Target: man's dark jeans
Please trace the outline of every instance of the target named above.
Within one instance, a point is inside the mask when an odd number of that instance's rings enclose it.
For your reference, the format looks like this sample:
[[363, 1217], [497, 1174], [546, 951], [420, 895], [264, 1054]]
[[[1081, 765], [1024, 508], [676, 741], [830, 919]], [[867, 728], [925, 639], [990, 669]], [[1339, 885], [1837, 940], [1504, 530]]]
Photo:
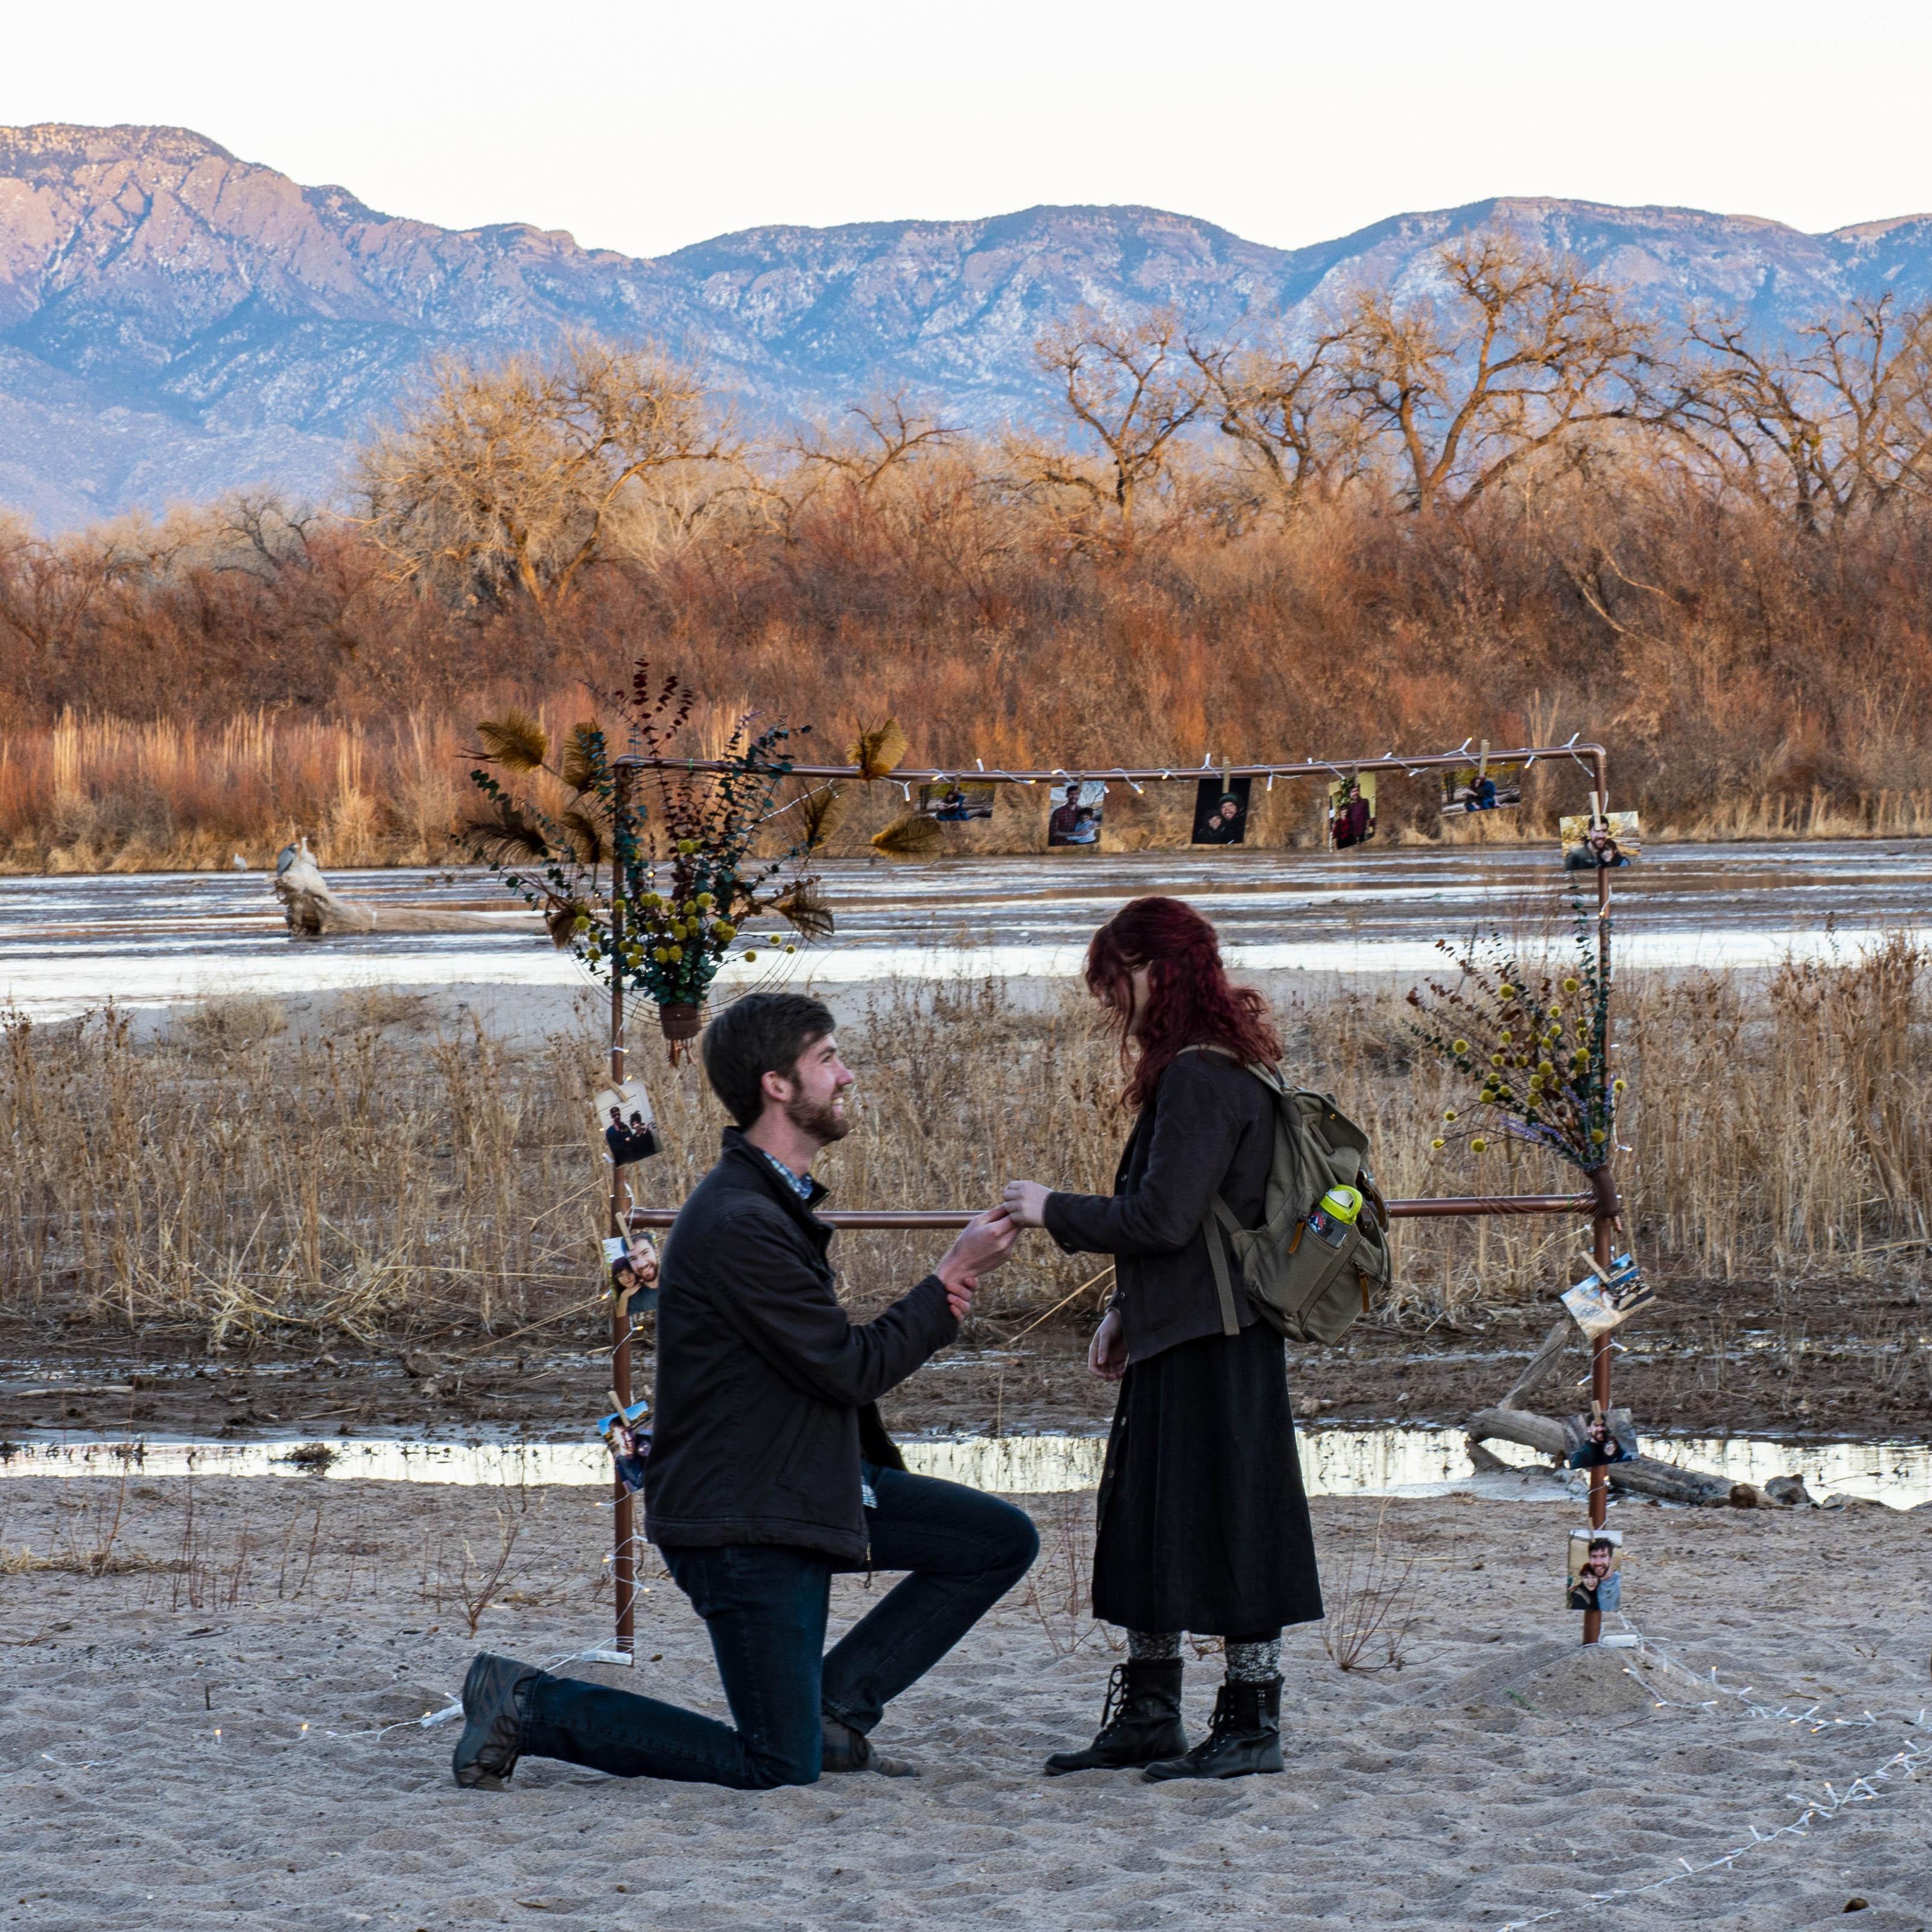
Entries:
[[865, 1466], [878, 1504], [867, 1512], [873, 1569], [910, 1572], [826, 1655], [824, 1652], [830, 1575], [860, 1567], [803, 1549], [756, 1544], [664, 1550], [674, 1576], [706, 1623], [735, 1728], [664, 1702], [578, 1680], [541, 1675], [529, 1692], [524, 1752], [562, 1759], [620, 1775], [709, 1782], [745, 1790], [814, 1783], [821, 1773], [822, 1713], [868, 1734], [887, 1702], [941, 1658], [1030, 1566], [1038, 1551], [1037, 1532], [1025, 1514], [997, 1498], [956, 1484]]

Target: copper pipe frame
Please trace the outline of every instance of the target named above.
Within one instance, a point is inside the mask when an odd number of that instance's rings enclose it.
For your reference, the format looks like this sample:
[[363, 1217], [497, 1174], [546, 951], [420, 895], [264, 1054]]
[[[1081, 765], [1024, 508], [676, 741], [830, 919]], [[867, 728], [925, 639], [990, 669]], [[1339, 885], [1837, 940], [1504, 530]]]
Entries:
[[[622, 1084], [626, 1067], [623, 974], [619, 963], [625, 922], [624, 831], [629, 804], [631, 772], [621, 768], [614, 773], [611, 922], [612, 956], [610, 1018], [609, 1075], [614, 1085]], [[614, 1474], [614, 1539], [613, 1559], [616, 1650], [634, 1658], [636, 1588], [634, 1499], [620, 1477]], [[627, 1312], [614, 1292], [610, 1312], [612, 1389], [621, 1412], [632, 1400], [630, 1325]], [[609, 1207], [610, 1232], [620, 1238], [627, 1234], [622, 1168], [614, 1166]]]
[[[1417, 770], [1457, 766], [1468, 762], [1466, 751], [1412, 757], [1176, 769], [1163, 767], [1083, 771], [905, 770], [889, 775], [901, 782], [962, 780], [1045, 784], [1085, 778], [1152, 783], [1207, 776], [1316, 777], [1368, 770]], [[1607, 1270], [1622, 1207], [1607, 1160], [1590, 1175], [1591, 1191], [1568, 1195], [1420, 1198], [1387, 1202], [1391, 1220], [1588, 1212], [1592, 1217], [1594, 1257], [1599, 1268]], [[614, 1566], [616, 1595], [616, 1648], [634, 1654], [635, 1565], [632, 1498], [616, 1482]], [[816, 1216], [834, 1230], [957, 1230], [974, 1218], [972, 1210], [830, 1210]], [[613, 761], [619, 846], [631, 772], [644, 769], [718, 773], [739, 768], [725, 760], [650, 759], [631, 754]], [[1601, 808], [1608, 813], [1607, 750], [1594, 742], [1492, 751], [1490, 760], [1501, 763], [1563, 756], [1591, 761]], [[668, 1228], [677, 1210], [622, 1208], [621, 1182], [614, 1169], [610, 1208], [612, 1232], [625, 1234], [628, 1225]], [[629, 1328], [613, 1300], [613, 1385], [621, 1404], [631, 1401]], [[611, 994], [610, 1077], [621, 1083], [624, 1069], [622, 977], [614, 964]], [[1596, 1339], [1592, 1357], [1592, 1400], [1606, 1412], [1610, 1405], [1611, 1342], [1607, 1334]], [[1599, 971], [1610, 970], [1610, 874], [1596, 871]], [[1589, 1514], [1592, 1528], [1604, 1527], [1608, 1502], [1607, 1471], [1600, 1466], [1591, 1472]], [[793, 765], [788, 774], [802, 778], [862, 778], [857, 766]], [[623, 884], [620, 853], [613, 874], [613, 939], [622, 935]], [[1587, 1646], [1600, 1641], [1601, 1612], [1584, 1612], [1582, 1641]]]

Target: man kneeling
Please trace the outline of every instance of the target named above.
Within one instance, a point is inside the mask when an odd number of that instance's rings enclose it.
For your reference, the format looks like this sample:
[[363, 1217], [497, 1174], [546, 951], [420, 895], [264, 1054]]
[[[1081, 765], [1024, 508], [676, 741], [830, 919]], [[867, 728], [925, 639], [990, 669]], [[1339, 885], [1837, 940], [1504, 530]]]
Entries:
[[[736, 1728], [653, 1699], [551, 1674], [487, 1652], [475, 1660], [463, 1688], [465, 1728], [453, 1758], [458, 1784], [500, 1790], [521, 1754], [555, 1757], [610, 1772], [757, 1789], [814, 1782], [824, 1771], [910, 1772], [869, 1744], [885, 1705], [943, 1657], [1030, 1565], [1039, 1546], [1032, 1521], [1018, 1509], [970, 1488], [909, 1474], [880, 1423], [874, 1402], [954, 1337], [980, 1276], [1006, 1259], [1017, 1231], [1002, 1210], [990, 1210], [964, 1228], [934, 1270], [871, 1323], [853, 1324], [839, 1305], [826, 1253], [832, 1232], [812, 1211], [826, 1192], [808, 1171], [818, 1151], [849, 1131], [844, 1100], [854, 1077], [840, 1060], [828, 1009], [796, 994], [744, 996], [710, 1023], [701, 1043], [705, 1076], [738, 1126], [724, 1130], [722, 1157], [692, 1193], [671, 1229], [661, 1264], [655, 1440], [646, 1466], [647, 1533], [706, 1625]], [[831, 1575], [863, 1570], [910, 1572], [832, 1650], [823, 1654]]]

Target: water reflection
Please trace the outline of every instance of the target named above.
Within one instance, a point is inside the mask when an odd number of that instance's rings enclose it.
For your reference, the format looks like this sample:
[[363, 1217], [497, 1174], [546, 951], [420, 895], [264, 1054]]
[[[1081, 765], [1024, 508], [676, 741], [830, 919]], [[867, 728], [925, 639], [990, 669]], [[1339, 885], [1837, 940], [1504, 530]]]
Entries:
[[[128, 1468], [142, 1477], [275, 1476], [479, 1485], [606, 1486], [610, 1480], [608, 1456], [597, 1443], [453, 1443], [396, 1438], [358, 1438], [328, 1443], [305, 1456], [298, 1442], [114, 1442], [71, 1438], [14, 1447], [0, 1456], [0, 1475], [116, 1476]], [[1310, 1495], [1421, 1496], [1462, 1492], [1487, 1497], [1566, 1502], [1582, 1491], [1582, 1480], [1550, 1472], [1528, 1450], [1498, 1443], [1490, 1447], [1523, 1473], [1479, 1474], [1472, 1470], [1461, 1430], [1389, 1427], [1298, 1430], [1296, 1440]], [[1800, 1474], [1816, 1498], [1832, 1492], [1906, 1508], [1932, 1501], [1932, 1449], [1921, 1444], [1864, 1442], [1797, 1444], [1764, 1438], [1646, 1437], [1641, 1442], [1646, 1454], [1736, 1480], [1761, 1483], [1777, 1474]], [[1091, 1490], [1100, 1480], [1105, 1439], [1087, 1434], [914, 1438], [901, 1444], [909, 1468], [1008, 1495]]]

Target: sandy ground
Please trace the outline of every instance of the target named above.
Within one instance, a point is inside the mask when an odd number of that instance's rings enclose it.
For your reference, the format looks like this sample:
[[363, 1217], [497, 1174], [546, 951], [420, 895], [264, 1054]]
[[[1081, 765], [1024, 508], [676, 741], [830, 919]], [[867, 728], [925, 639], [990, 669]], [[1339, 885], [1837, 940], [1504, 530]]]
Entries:
[[[597, 1557], [610, 1520], [593, 1493], [226, 1479], [167, 1485], [16, 1478], [1, 1482], [0, 1774], [8, 1827], [0, 1858], [0, 1924], [46, 1928], [539, 1925], [610, 1932], [664, 1928], [1235, 1926], [1498, 1928], [1534, 1919], [1759, 1932], [1840, 1923], [1852, 1900], [1868, 1932], [1932, 1926], [1932, 1733], [1904, 1721], [1932, 1700], [1924, 1586], [1932, 1552], [1932, 1512], [1697, 1513], [1620, 1506], [1630, 1564], [1625, 1609], [1651, 1644], [1639, 1663], [1665, 1705], [1625, 1671], [1629, 1653], [1576, 1652], [1576, 1619], [1558, 1609], [1563, 1508], [1448, 1500], [1317, 1504], [1334, 1645], [1384, 1608], [1358, 1660], [1402, 1668], [1342, 1672], [1312, 1627], [1286, 1646], [1286, 1775], [1222, 1784], [1149, 1786], [1122, 1774], [1043, 1780], [1041, 1756], [1091, 1730], [1112, 1653], [1080, 1610], [1088, 1498], [1034, 1498], [1046, 1548], [1033, 1578], [889, 1714], [880, 1740], [924, 1765], [916, 1782], [848, 1777], [766, 1795], [614, 1780], [530, 1760], [504, 1795], [458, 1792], [447, 1769], [454, 1732], [410, 1721], [446, 1701], [478, 1644], [546, 1662], [599, 1637], [609, 1616]], [[579, 1665], [579, 1671], [722, 1712], [703, 1630], [673, 1586], [653, 1576], [635, 1672]], [[1917, 1743], [1928, 1769], [1706, 1874], [1603, 1904], [1591, 1894], [1642, 1887], [1745, 1846]], [[1750, 1712], [1664, 1671], [1658, 1647], [1756, 1700], [1856, 1720], [1826, 1729]], [[1218, 1666], [1190, 1670], [1190, 1723], [1204, 1724]], [[836, 1622], [862, 1611], [865, 1584], [837, 1586]]]

